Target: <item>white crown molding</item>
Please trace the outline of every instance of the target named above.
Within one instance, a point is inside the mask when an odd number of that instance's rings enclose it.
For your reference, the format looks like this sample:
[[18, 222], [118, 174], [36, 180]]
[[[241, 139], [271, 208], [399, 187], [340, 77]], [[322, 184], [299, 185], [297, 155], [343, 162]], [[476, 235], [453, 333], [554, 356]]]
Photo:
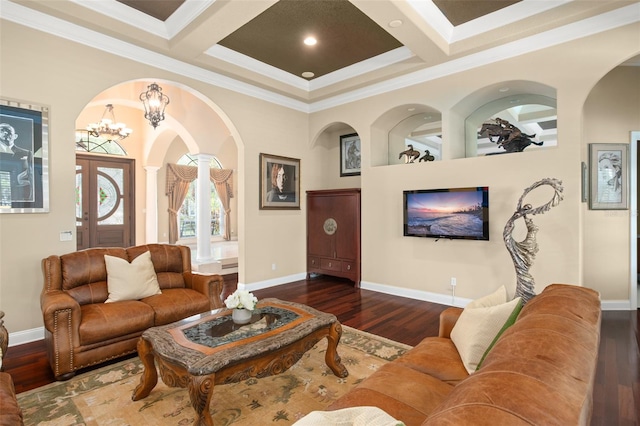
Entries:
[[[216, 86], [302, 112], [315, 112], [380, 94], [425, 82], [438, 78], [476, 68], [493, 62], [507, 59], [640, 21], [640, 3], [634, 3], [628, 6], [542, 33], [431, 67], [317, 102], [307, 103], [246, 83], [234, 79], [139, 47], [25, 7], [8, 0], [0, 0], [0, 18], [7, 20], [72, 41], [138, 62], [166, 70]], [[392, 51], [391, 56], [399, 52]]]
[[267, 77], [286, 84], [298, 89], [309, 91], [310, 88], [309, 81], [303, 78], [284, 71], [265, 63], [217, 44], [205, 51], [207, 55], [215, 58], [238, 66], [242, 68], [248, 69]]
[[450, 44], [473, 37], [485, 32], [499, 28], [561, 6], [574, 0], [557, 0], [551, 1], [525, 0], [455, 27], [450, 22], [433, 2], [432, 0], [408, 0], [409, 4], [423, 20], [429, 24], [442, 38]]
[[323, 88], [350, 78], [356, 77], [414, 57], [413, 51], [406, 47], [401, 47], [368, 59], [309, 81], [305, 79], [284, 71], [265, 63], [220, 45], [214, 45], [204, 53], [210, 56], [238, 66], [242, 68], [249, 69], [259, 74], [307, 92]]
[[472, 69], [496, 62], [519, 56], [578, 39], [586, 37], [640, 21], [640, 3], [636, 3], [595, 17], [590, 18], [542, 33], [479, 52], [431, 67], [375, 84], [314, 103], [310, 104], [310, 112], [315, 112], [396, 90]]
[[141, 30], [168, 40], [175, 36], [198, 16], [217, 0], [187, 0], [164, 22], [117, 1], [113, 0], [87, 1], [88, 0], [69, 0], [78, 5], [115, 19], [121, 22], [135, 27]]
[[408, 48], [403, 46], [368, 59], [309, 81], [309, 87], [311, 91], [323, 88], [340, 82], [352, 78], [410, 59], [416, 55]]
[[0, 0], [1, 10], [0, 18], [4, 19], [78, 43], [141, 63], [156, 67], [218, 87], [233, 91], [302, 112], [309, 112], [308, 104], [231, 78], [151, 51], [56, 18], [6, 0]]

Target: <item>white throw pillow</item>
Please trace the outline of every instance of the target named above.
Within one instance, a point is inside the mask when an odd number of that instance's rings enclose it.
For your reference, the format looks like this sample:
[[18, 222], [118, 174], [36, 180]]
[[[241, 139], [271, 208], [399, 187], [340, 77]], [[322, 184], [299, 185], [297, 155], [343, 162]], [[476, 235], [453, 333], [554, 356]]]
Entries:
[[509, 302], [494, 306], [470, 308], [466, 307], [461, 314], [453, 328], [450, 337], [456, 347], [465, 367], [470, 374], [476, 370], [485, 353], [497, 335], [502, 329], [514, 310], [519, 309], [521, 297], [519, 297]]
[[465, 308], [470, 308], [489, 307], [498, 305], [506, 303], [508, 301], [506, 288], [503, 285], [495, 291], [488, 295], [470, 302]]
[[130, 263], [121, 258], [107, 255], [104, 255], [107, 273], [107, 283], [109, 295], [105, 303], [127, 300], [137, 300], [157, 294], [161, 294], [157, 277], [151, 258], [150, 252], [147, 251], [136, 258]]

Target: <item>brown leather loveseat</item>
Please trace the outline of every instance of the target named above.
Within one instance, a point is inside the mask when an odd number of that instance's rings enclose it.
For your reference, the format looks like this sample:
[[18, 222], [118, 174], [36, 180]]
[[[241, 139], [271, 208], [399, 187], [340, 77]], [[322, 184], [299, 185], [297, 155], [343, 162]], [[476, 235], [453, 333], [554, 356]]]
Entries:
[[593, 403], [592, 398], [599, 346], [601, 313], [599, 294], [591, 289], [569, 285], [555, 284], [546, 288], [525, 305], [514, 324], [501, 335], [477, 370], [468, 374], [449, 334], [463, 310], [459, 308], [449, 308], [442, 312], [439, 337], [426, 337], [422, 342], [399, 358], [385, 365], [331, 405], [329, 410], [360, 406], [376, 406], [407, 425], [509, 425], [589, 425]]
[[[147, 328], [171, 323], [202, 312], [222, 307], [221, 295], [224, 283], [221, 276], [197, 274], [191, 271], [191, 253], [188, 247], [164, 244], [150, 244], [127, 248], [93, 248], [62, 255], [50, 256], [42, 261], [44, 285], [41, 295], [41, 305], [45, 330], [45, 339], [50, 365], [57, 380], [64, 380], [73, 376], [77, 370], [135, 352], [138, 339]], [[110, 303], [104, 303], [110, 297], [105, 254], [131, 262], [148, 251], [161, 293], [135, 300], [121, 300]]]

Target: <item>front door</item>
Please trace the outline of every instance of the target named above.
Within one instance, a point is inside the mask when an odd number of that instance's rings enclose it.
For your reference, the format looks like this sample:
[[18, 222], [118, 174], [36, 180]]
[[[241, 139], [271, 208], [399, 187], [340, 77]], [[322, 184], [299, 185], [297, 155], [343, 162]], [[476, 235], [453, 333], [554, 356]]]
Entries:
[[134, 209], [134, 159], [102, 157], [88, 155], [76, 154], [76, 206], [77, 246], [78, 250], [94, 247], [128, 247], [134, 245], [135, 232]]

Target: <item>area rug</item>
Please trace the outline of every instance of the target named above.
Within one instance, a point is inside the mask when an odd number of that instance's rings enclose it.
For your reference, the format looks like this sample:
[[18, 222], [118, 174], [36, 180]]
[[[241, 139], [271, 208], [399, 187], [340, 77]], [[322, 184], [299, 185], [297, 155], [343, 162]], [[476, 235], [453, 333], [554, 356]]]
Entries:
[[[395, 359], [411, 348], [406, 345], [343, 326], [343, 335], [337, 351], [350, 375], [343, 379], [336, 377], [325, 364], [326, 338], [320, 341], [287, 371], [278, 375], [259, 379], [250, 379], [240, 383], [214, 386], [210, 410], [215, 425], [290, 425], [311, 411], [322, 410], [363, 380], [384, 364]], [[143, 367], [141, 361], [136, 357], [76, 376], [68, 381], [55, 383], [19, 394], [18, 401], [23, 413], [26, 426], [35, 425], [47, 426], [96, 425], [191, 425], [196, 417], [186, 389], [167, 387], [160, 378], [157, 385], [146, 398], [135, 402], [131, 398], [132, 392], [139, 382]]]

